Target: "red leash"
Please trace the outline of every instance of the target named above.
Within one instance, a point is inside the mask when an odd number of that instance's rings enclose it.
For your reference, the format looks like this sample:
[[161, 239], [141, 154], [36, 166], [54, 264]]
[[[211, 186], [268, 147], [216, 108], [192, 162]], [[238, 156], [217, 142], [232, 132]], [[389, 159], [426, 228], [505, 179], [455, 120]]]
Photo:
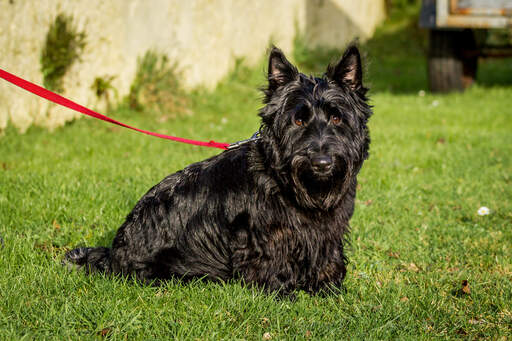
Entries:
[[178, 142], [200, 146], [218, 148], [226, 150], [230, 144], [226, 143], [221, 143], [213, 141], [206, 142], [193, 140], [172, 136], [152, 132], [136, 128], [120, 122], [82, 106], [64, 97], [35, 84], [18, 77], [0, 68], [0, 77], [11, 83], [28, 91], [36, 95], [63, 106], [89, 116], [105, 121], [127, 128], [149, 135]]

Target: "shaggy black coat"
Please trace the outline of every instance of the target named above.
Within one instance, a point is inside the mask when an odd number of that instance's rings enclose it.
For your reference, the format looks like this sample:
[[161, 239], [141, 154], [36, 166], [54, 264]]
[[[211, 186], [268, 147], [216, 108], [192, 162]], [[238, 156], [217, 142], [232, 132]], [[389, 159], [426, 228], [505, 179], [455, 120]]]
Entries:
[[339, 287], [346, 273], [344, 246], [354, 208], [358, 172], [368, 155], [369, 141], [367, 121], [371, 113], [362, 83], [361, 59], [356, 47], [350, 46], [338, 63], [329, 67], [322, 78], [309, 77], [298, 72], [277, 47], [272, 49], [269, 60], [268, 87], [264, 90], [265, 104], [259, 114], [262, 120], [259, 137], [204, 161], [193, 164], [166, 178], [151, 189], [141, 198], [118, 231], [111, 248], [78, 248], [67, 253], [65, 260], [89, 270], [117, 274], [134, 274], [140, 281], [202, 277], [214, 280], [242, 279], [246, 283], [255, 284], [268, 290], [288, 294], [297, 288], [312, 293], [331, 287]]

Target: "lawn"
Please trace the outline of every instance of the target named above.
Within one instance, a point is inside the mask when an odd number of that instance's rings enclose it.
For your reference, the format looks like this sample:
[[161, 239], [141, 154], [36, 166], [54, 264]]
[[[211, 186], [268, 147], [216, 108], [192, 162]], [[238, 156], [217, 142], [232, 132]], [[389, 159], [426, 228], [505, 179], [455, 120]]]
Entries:
[[[367, 60], [367, 80], [374, 112], [370, 125], [372, 139], [371, 154], [360, 175], [357, 205], [351, 224], [348, 277], [342, 294], [314, 298], [299, 292], [295, 301], [280, 300], [234, 283], [214, 284], [199, 281], [187, 284], [172, 281], [161, 287], [143, 286], [131, 280], [69, 272], [59, 264], [65, 251], [78, 245], [108, 246], [120, 224], [139, 198], [166, 175], [219, 152], [219, 150], [189, 146], [157, 139], [89, 118], [80, 119], [53, 132], [34, 127], [22, 136], [10, 127], [0, 139], [0, 234], [4, 241], [0, 251], [0, 339], [53, 339], [100, 338], [123, 339], [341, 339], [512, 338], [512, 64], [511, 60], [481, 61], [477, 83], [463, 94], [435, 95], [426, 92], [425, 34], [414, 27], [412, 18], [388, 21], [369, 42], [362, 45]], [[189, 114], [167, 119], [152, 113], [136, 112], [122, 107], [108, 114], [141, 128], [184, 137], [230, 142], [246, 138], [258, 129], [257, 111], [262, 96], [256, 88], [264, 83], [263, 63], [255, 68], [245, 67], [242, 61], [215, 91], [198, 90], [188, 95]], [[293, 58], [304, 71], [321, 73], [327, 61], [342, 51], [310, 50], [298, 40]], [[483, 205], [490, 209], [490, 215], [481, 216], [476, 213]]]

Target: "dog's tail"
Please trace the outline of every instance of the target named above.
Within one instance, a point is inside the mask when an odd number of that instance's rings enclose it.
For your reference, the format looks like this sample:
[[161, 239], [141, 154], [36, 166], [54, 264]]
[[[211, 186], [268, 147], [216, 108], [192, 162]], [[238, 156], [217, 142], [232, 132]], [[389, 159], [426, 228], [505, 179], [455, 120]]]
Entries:
[[87, 273], [95, 272], [110, 273], [111, 271], [111, 251], [109, 248], [101, 247], [91, 248], [93, 247], [80, 247], [67, 252], [64, 257], [63, 264], [71, 268], [84, 268]]

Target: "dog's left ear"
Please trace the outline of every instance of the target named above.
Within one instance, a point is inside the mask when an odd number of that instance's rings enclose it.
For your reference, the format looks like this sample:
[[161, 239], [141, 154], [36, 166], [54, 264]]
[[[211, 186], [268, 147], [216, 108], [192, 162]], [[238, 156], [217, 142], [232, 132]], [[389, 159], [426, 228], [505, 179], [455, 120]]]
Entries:
[[286, 58], [281, 50], [275, 47], [273, 47], [270, 53], [269, 59], [268, 74], [268, 81], [269, 83], [268, 88], [271, 92], [293, 80], [297, 78], [298, 72], [297, 68], [290, 63]]
[[342, 86], [346, 86], [353, 91], [357, 91], [363, 88], [362, 81], [362, 70], [361, 59], [359, 51], [355, 45], [350, 45], [347, 49], [340, 60], [334, 65], [329, 65], [326, 75], [330, 79]]

